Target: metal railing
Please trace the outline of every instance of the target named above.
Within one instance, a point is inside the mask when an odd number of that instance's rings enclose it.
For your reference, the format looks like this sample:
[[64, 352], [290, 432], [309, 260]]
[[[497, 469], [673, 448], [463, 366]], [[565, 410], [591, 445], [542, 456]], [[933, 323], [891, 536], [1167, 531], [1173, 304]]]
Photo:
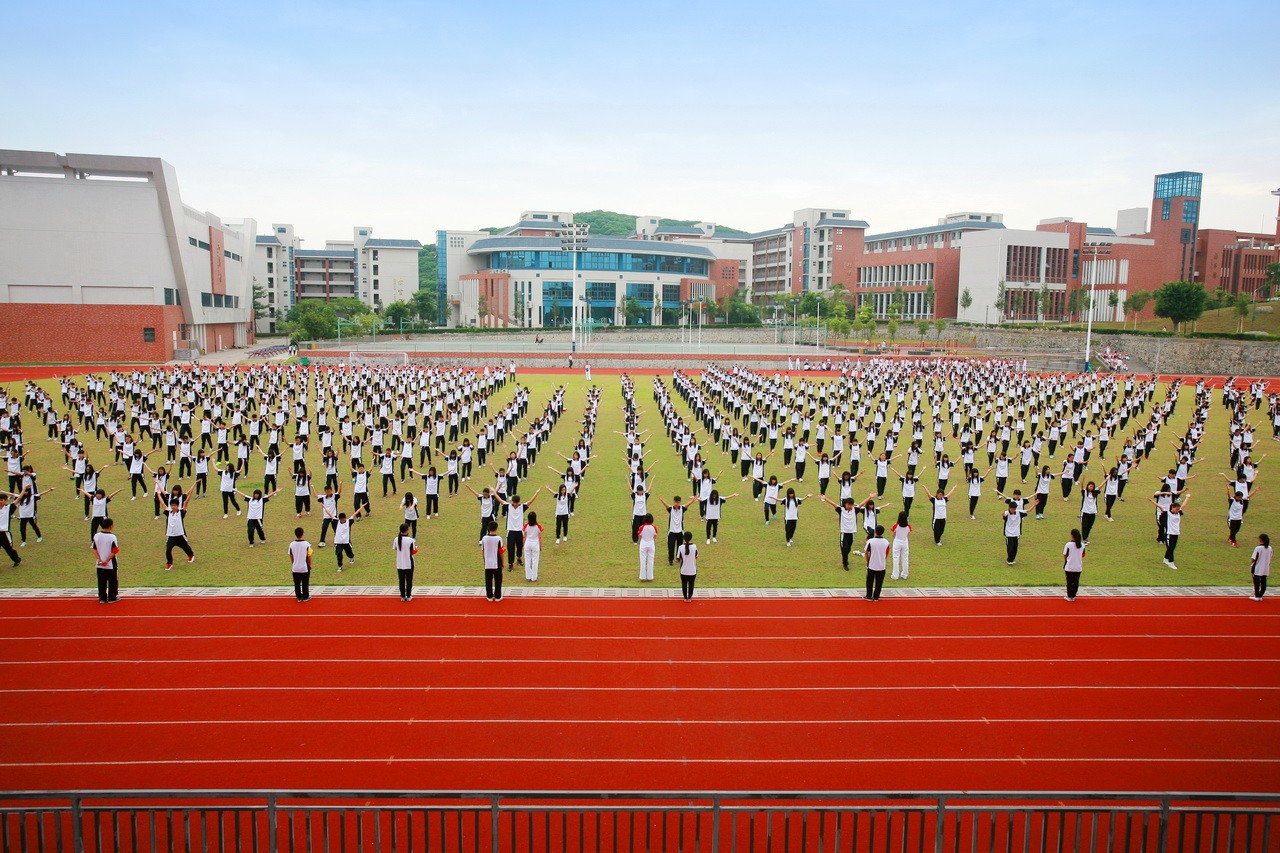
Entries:
[[47, 851], [157, 853], [291, 853], [377, 851], [580, 851], [780, 851], [802, 853], [825, 851], [1066, 853], [1070, 851], [1167, 853], [1264, 853], [1280, 849], [1280, 794], [944, 792], [934, 793], [846, 792], [726, 793], [235, 791], [0, 792], [0, 853]]

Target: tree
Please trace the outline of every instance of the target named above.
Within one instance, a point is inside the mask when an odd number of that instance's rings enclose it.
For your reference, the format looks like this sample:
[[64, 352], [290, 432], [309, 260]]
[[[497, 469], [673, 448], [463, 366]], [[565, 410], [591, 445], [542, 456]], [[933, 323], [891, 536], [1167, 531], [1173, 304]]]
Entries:
[[1153, 298], [1153, 293], [1146, 291], [1138, 291], [1128, 295], [1124, 301], [1124, 306], [1126, 313], [1126, 321], [1129, 314], [1134, 315], [1134, 326], [1136, 330], [1137, 316]]
[[1209, 297], [1202, 284], [1184, 281], [1166, 283], [1155, 292], [1155, 315], [1166, 318], [1175, 323], [1175, 331], [1180, 331], [1181, 324], [1198, 320], [1205, 310]]
[[967, 312], [973, 303], [973, 299], [968, 287], [965, 287], [962, 292], [959, 301], [962, 311]]
[[736, 289], [728, 299], [727, 308], [727, 321], [731, 324], [761, 325], [761, 313], [759, 307], [747, 301], [741, 289]]
[[314, 299], [307, 299], [299, 302], [289, 310], [284, 323], [280, 324], [281, 329], [288, 333], [293, 340], [322, 340], [336, 337], [338, 332], [338, 317], [331, 303], [324, 300]]
[[1248, 315], [1251, 307], [1251, 300], [1244, 294], [1239, 294], [1235, 299], [1233, 305], [1238, 318], [1237, 329], [1237, 333], [1242, 333], [1245, 319]]
[[917, 321], [917, 325], [922, 343], [925, 339], [932, 325], [930, 321], [926, 319], [921, 319]]
[[255, 318], [263, 318], [273, 316], [273, 309], [269, 309], [266, 288], [260, 285], [255, 277], [252, 282], [252, 305]]
[[888, 336], [891, 343], [895, 341], [899, 326], [899, 321], [896, 316], [891, 315], [886, 325]]
[[1280, 262], [1268, 264], [1265, 274], [1264, 282], [1258, 289], [1256, 294], [1259, 299], [1266, 300], [1270, 299], [1273, 295], [1280, 294]]
[[841, 339], [848, 339], [852, 325], [848, 317], [839, 317], [828, 324], [829, 331], [835, 337]]
[[934, 321], [934, 327], [937, 334], [937, 338], [939, 342], [948, 325], [948, 323], [946, 319], [939, 318]]
[[342, 297], [328, 300], [328, 304], [332, 307], [337, 318], [345, 320], [354, 319], [362, 315], [372, 314], [372, 309], [366, 304], [358, 299], [349, 297]]
[[925, 305], [928, 312], [931, 316], [935, 313], [936, 293], [935, 286], [931, 280], [927, 285], [924, 294]]
[[437, 300], [434, 281], [431, 286], [421, 288], [413, 294], [410, 300], [414, 315], [420, 319], [434, 325], [437, 321]]
[[1002, 280], [998, 284], [996, 293], [996, 297], [994, 305], [997, 309], [997, 313], [998, 323], [1003, 321], [1006, 308], [1006, 282]]
[[645, 316], [647, 311], [636, 297], [627, 297], [623, 306], [623, 312], [627, 325], [637, 325]]
[[1047, 320], [1052, 301], [1051, 293], [1047, 282], [1042, 285], [1037, 298], [1037, 305], [1040, 315], [1041, 321]]
[[401, 325], [401, 321], [410, 321], [414, 315], [413, 305], [406, 301], [396, 301], [385, 306], [382, 313], [383, 318], [388, 326], [398, 331]]

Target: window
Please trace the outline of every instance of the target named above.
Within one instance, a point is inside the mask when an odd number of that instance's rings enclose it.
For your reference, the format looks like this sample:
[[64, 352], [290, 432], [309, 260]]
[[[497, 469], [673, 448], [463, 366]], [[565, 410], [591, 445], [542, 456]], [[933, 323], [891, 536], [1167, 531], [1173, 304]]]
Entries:
[[269, 261], [267, 264], [267, 273], [274, 273], [274, 263]]
[[266, 258], [273, 258], [273, 247], [268, 246], [266, 249]]
[[287, 229], [284, 227], [277, 227], [275, 232], [282, 234], [286, 233]]
[[210, 244], [204, 241], [197, 241], [197, 244], [200, 249], [206, 250], [210, 250]]
[[275, 296], [274, 292], [268, 292], [268, 303], [274, 306], [275, 300]]
[[201, 303], [202, 307], [213, 307], [213, 294], [206, 292], [201, 292]]
[[274, 277], [268, 277], [267, 282], [267, 286], [269, 287], [273, 287], [274, 285]]
[[372, 285], [374, 291], [378, 291], [379, 289], [379, 280], [375, 279], [374, 278]]
[[372, 257], [374, 261], [378, 261], [379, 257], [379, 252], [376, 248], [372, 252]]
[[155, 327], [143, 327], [143, 338], [144, 342], [152, 343], [156, 341]]
[[1198, 223], [1199, 200], [1188, 200], [1184, 202], [1182, 218], [1183, 223], [1194, 224]]
[[193, 237], [189, 237], [189, 241], [190, 245], [194, 247], [198, 247], [198, 241]]
[[376, 275], [375, 276], [379, 274], [379, 265], [375, 263], [373, 267], [373, 275]]

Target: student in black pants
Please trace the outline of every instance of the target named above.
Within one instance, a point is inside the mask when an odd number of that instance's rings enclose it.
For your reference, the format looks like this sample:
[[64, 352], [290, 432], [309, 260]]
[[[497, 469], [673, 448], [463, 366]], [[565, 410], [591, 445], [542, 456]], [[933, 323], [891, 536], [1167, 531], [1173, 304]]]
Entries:
[[1004, 534], [1006, 539], [1007, 557], [1007, 565], [1015, 565], [1021, 532], [1022, 520], [1028, 513], [1020, 508], [1019, 502], [1010, 499], [1007, 503], [1008, 509], [1003, 513], [1004, 527]]

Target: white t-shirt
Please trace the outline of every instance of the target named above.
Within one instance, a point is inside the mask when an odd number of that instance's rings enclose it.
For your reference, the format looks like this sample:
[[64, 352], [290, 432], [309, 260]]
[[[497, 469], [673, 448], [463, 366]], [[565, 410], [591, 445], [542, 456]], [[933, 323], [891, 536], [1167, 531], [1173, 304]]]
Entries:
[[500, 569], [500, 550], [503, 544], [501, 538], [494, 534], [488, 534], [481, 540], [481, 544], [484, 562], [484, 568], [488, 570]]
[[533, 525], [525, 524], [523, 528], [524, 536], [524, 547], [526, 551], [540, 551], [542, 530], [541, 525]]
[[288, 548], [288, 552], [292, 563], [292, 572], [297, 573], [305, 573], [309, 571], [307, 559], [311, 552], [311, 547], [310, 543], [304, 540], [296, 540], [291, 542]]
[[1067, 572], [1081, 572], [1083, 568], [1083, 560], [1085, 553], [1084, 545], [1078, 545], [1072, 541], [1068, 541], [1064, 547], [1063, 554], [1065, 562], [1064, 569]]
[[1252, 574], [1258, 576], [1268, 576], [1271, 562], [1272, 552], [1272, 546], [1267, 546], [1257, 545], [1253, 551], [1252, 558]]
[[[97, 567], [103, 569], [111, 568], [112, 550], [118, 548], [118, 541], [115, 535], [101, 530], [93, 537], [93, 546], [98, 558]], [[1257, 552], [1256, 548], [1255, 557]]]
[[397, 535], [392, 542], [396, 557], [396, 570], [406, 570], [414, 568], [413, 553], [416, 543], [412, 537], [405, 535]]
[[639, 548], [653, 550], [655, 546], [655, 542], [657, 534], [656, 526], [649, 524], [644, 524], [638, 529]]
[[882, 537], [873, 537], [866, 543], [865, 552], [868, 560], [867, 565], [869, 571], [886, 571], [886, 556], [890, 548], [890, 544], [888, 540]]
[[697, 562], [698, 550], [696, 545], [690, 543], [682, 544], [677, 550], [676, 554], [680, 564], [680, 575], [692, 576], [697, 574]]

